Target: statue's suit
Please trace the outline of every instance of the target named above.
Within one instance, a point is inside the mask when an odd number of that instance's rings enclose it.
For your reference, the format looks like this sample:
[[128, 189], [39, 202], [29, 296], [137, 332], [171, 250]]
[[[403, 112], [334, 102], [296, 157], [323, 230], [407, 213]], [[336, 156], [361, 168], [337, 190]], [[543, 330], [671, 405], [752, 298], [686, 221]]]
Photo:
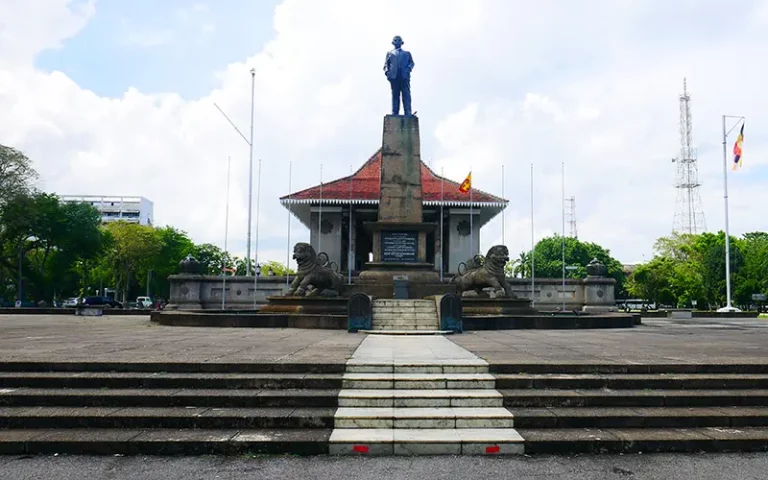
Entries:
[[403, 109], [405, 115], [411, 115], [410, 77], [410, 73], [414, 66], [412, 55], [407, 51], [400, 49], [394, 49], [387, 53], [384, 68], [385, 74], [391, 85], [392, 93], [392, 115], [398, 115], [400, 108], [400, 97], [402, 93]]

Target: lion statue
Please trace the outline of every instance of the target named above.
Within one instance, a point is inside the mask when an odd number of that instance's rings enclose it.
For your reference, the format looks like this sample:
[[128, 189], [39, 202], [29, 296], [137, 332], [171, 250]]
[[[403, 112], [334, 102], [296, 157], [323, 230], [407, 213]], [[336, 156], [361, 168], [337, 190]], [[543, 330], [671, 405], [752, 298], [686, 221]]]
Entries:
[[290, 288], [286, 294], [288, 296], [311, 296], [334, 297], [339, 296], [340, 292], [344, 285], [344, 281], [343, 277], [329, 268], [321, 264], [318, 260], [318, 256], [315, 250], [310, 244], [301, 242], [295, 245], [293, 257], [297, 262], [298, 266], [298, 270], [295, 278], [292, 283]]
[[473, 260], [471, 265], [464, 274], [458, 275], [451, 280], [457, 287], [457, 294], [462, 295], [466, 292], [473, 291], [479, 296], [485, 288], [491, 287], [497, 295], [501, 295], [508, 298], [516, 298], [511, 289], [505, 275], [504, 268], [509, 259], [509, 253], [507, 247], [503, 245], [497, 245], [490, 248], [482, 265], [478, 265], [479, 262]]

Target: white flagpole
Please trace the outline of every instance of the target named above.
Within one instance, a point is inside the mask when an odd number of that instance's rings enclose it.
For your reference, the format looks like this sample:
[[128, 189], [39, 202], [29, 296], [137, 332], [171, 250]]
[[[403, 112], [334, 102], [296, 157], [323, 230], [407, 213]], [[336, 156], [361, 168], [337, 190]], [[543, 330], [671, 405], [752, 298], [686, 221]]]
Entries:
[[444, 221], [444, 169], [445, 168], [441, 167], [441, 187], [440, 210], [440, 281], [443, 282], [444, 272], [444, 243], [443, 245], [444, 237], [443, 233], [444, 227], [443, 223]]
[[565, 297], [565, 191], [564, 168], [564, 162], [562, 162], [561, 167], [562, 197], [561, 195], [562, 229], [562, 276], [562, 310], [564, 313], [566, 304]]
[[[255, 234], [254, 257], [254, 310], [257, 306], [258, 279], [260, 272], [260, 267], [258, 267], [259, 237], [259, 227], [260, 193], [260, 182], [262, 166], [261, 166], [262, 162], [260, 158], [258, 162], [257, 185], [255, 223]], [[258, 275], [257, 273], [257, 269], [259, 269]]]
[[[745, 119], [741, 116], [736, 116], [722, 115], [723, 151], [723, 173], [724, 195], [725, 223], [725, 257], [726, 283], [727, 305], [718, 311], [738, 311], [732, 305], [731, 290], [730, 267], [730, 251], [729, 228], [728, 184], [727, 173], [727, 136], [732, 131]], [[730, 130], [726, 131], [726, 118], [734, 118], [738, 119], [737, 123]]]
[[286, 283], [286, 287], [289, 287], [289, 270], [291, 254], [291, 207], [292, 209], [290, 196], [292, 191], [292, 161], [289, 161], [288, 180], [288, 230], [287, 243], [286, 266], [285, 277]]
[[224, 241], [224, 253], [222, 269], [222, 294], [221, 309], [224, 310], [226, 303], [226, 278], [228, 239], [228, 225], [229, 209], [230, 185], [231, 157], [228, 157], [227, 168], [226, 194], [225, 207], [225, 218]]
[[352, 188], [352, 178], [353, 172], [352, 167], [350, 164], [349, 187], [349, 206], [348, 249], [348, 283], [351, 284], [352, 282], [352, 275], [354, 259], [352, 242], [353, 240], [353, 234], [352, 234], [354, 226], [353, 219]]
[[[505, 245], [505, 224], [506, 208], [503, 208], [502, 213], [502, 244]], [[502, 201], [504, 198], [504, 166], [502, 163], [501, 170], [501, 193]]]
[[473, 211], [472, 198], [473, 182], [471, 176], [472, 172], [470, 169], [470, 183], [469, 188], [470, 200], [470, 254], [472, 259], [474, 259], [475, 254], [474, 254], [473, 223]]
[[[252, 206], [253, 163], [253, 145], [254, 123], [254, 105], [255, 83], [255, 70], [253, 67], [250, 72], [252, 77], [251, 82], [251, 98], [250, 121], [250, 139], [248, 140], [249, 148], [249, 181], [248, 204], [248, 222], [246, 264], [246, 276], [250, 274], [251, 264], [250, 254], [251, 250]], [[254, 293], [254, 300], [255, 298], [255, 292]]]
[[531, 306], [535, 306], [535, 251], [534, 222], [534, 167], [532, 162], [531, 165], [531, 187], [530, 191], [531, 197], [531, 242], [532, 246], [531, 253]]
[[321, 227], [322, 219], [322, 213], [323, 191], [323, 166], [321, 163], [320, 168], [320, 195], [319, 204], [318, 227], [318, 239], [317, 243], [318, 247], [317, 250], [317, 254], [320, 254], [322, 251], [322, 237], [321, 239], [322, 233], [322, 225]]

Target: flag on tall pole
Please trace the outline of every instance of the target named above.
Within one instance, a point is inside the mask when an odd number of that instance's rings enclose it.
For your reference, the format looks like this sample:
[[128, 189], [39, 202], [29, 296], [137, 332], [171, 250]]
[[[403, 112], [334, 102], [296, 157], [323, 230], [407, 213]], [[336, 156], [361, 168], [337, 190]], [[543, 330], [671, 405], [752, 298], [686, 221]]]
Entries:
[[470, 172], [462, 183], [459, 188], [460, 193], [466, 193], [470, 192], [471, 186], [471, 181], [472, 175], [471, 170]]
[[734, 144], [733, 151], [733, 156], [734, 154], [732, 169], [735, 171], [742, 167], [742, 146], [744, 135], [744, 124], [743, 122], [739, 134]]

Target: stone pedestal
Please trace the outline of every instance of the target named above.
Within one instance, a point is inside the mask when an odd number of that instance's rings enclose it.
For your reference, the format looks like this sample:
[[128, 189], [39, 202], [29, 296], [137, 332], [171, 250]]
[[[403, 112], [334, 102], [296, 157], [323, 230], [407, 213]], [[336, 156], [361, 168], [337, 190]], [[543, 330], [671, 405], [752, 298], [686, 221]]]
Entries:
[[359, 278], [359, 284], [393, 285], [394, 277], [406, 278], [412, 284], [439, 283], [439, 275], [434, 269], [434, 265], [426, 261], [426, 236], [436, 228], [436, 224], [423, 223], [419, 123], [417, 117], [388, 115], [384, 118], [378, 220], [364, 225], [371, 231], [373, 239], [373, 261], [366, 264]]
[[169, 303], [165, 309], [195, 310], [204, 308], [201, 301], [201, 287], [203, 282], [203, 276], [198, 274], [189, 274], [184, 273], [180, 274], [169, 276], [170, 284], [170, 296]]
[[594, 276], [588, 276], [583, 280], [584, 290], [584, 300], [585, 306], [581, 309], [585, 312], [599, 313], [600, 312], [616, 312], [618, 309], [615, 303], [615, 288], [616, 280], [610, 277]]

